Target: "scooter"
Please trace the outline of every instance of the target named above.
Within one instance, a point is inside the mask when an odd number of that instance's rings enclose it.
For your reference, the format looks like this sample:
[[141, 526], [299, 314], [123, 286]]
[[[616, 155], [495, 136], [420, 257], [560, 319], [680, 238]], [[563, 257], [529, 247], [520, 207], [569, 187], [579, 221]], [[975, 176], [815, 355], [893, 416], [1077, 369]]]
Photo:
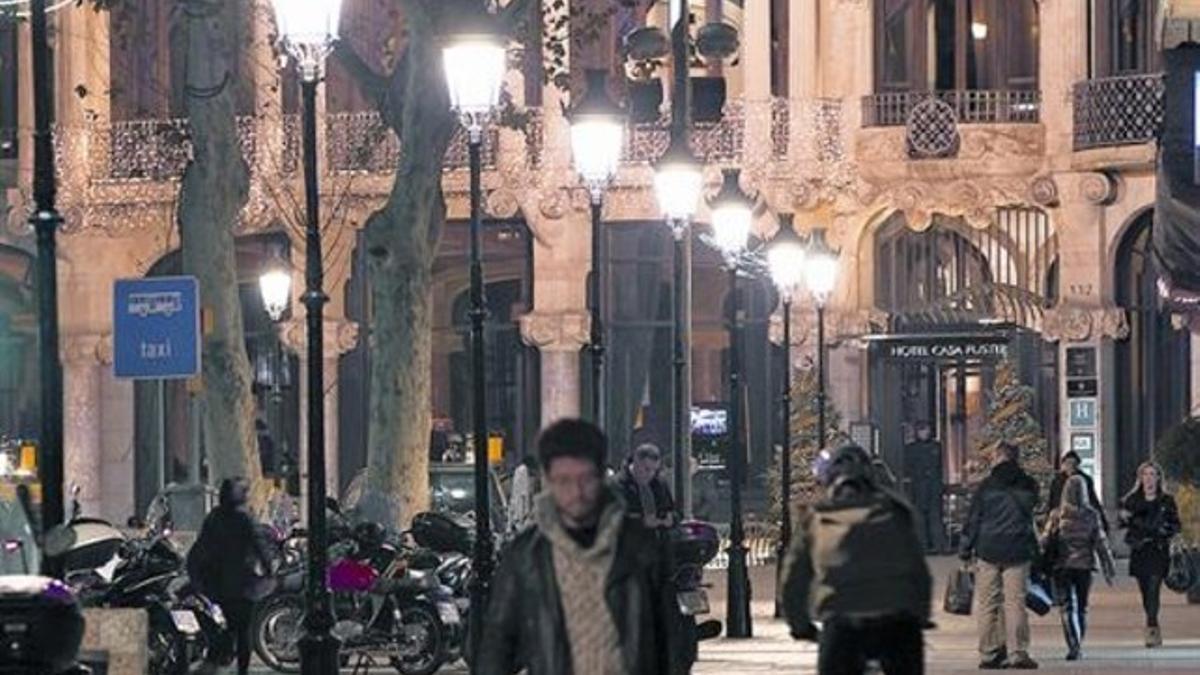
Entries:
[[718, 553], [720, 538], [715, 526], [701, 521], [684, 521], [672, 528], [669, 534], [669, 543], [675, 566], [672, 580], [675, 588], [678, 607], [684, 623], [683, 630], [685, 654], [688, 663], [693, 663], [698, 659], [698, 642], [719, 636], [723, 626], [719, 620], [698, 621], [697, 617], [710, 613], [710, 606], [706, 586], [703, 582], [703, 569]]

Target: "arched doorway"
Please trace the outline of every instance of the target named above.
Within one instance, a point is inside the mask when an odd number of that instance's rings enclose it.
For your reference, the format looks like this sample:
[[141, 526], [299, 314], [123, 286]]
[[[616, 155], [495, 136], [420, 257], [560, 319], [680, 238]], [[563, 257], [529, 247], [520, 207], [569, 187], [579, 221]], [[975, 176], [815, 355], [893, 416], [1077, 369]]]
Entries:
[[1146, 211], [1131, 224], [1118, 246], [1114, 281], [1115, 299], [1118, 306], [1127, 312], [1130, 331], [1128, 339], [1115, 342], [1116, 442], [1118, 485], [1122, 488], [1134, 482], [1137, 465], [1150, 456], [1155, 443], [1161, 434], [1188, 414], [1190, 394], [1190, 332], [1172, 327], [1170, 313], [1161, 309], [1157, 284], [1158, 275], [1152, 249], [1153, 211]]
[[927, 230], [911, 230], [903, 213], [892, 214], [876, 231], [873, 241], [875, 306], [888, 314], [887, 332], [870, 337], [871, 420], [879, 426], [882, 455], [903, 478], [904, 447], [915, 438], [916, 426], [928, 422], [943, 450], [943, 473], [948, 486], [962, 482], [967, 454], [984, 426], [997, 363], [1006, 358], [1015, 362], [1021, 382], [1034, 388], [1038, 416], [1055, 457], [1058, 433], [1057, 349], [1040, 338], [1042, 312], [1056, 297], [1057, 240], [1043, 211], [1021, 207], [1001, 207], [989, 227], [975, 228], [961, 218], [936, 214]]
[[[276, 257], [288, 258], [288, 239], [282, 232], [238, 237], [236, 244], [237, 279], [243, 318], [245, 345], [252, 369], [261, 468], [266, 477], [286, 482], [294, 495], [298, 494], [299, 404], [299, 364], [298, 359], [282, 347], [276, 328], [263, 307], [258, 281], [267, 264]], [[135, 513], [143, 513], [150, 500], [168, 483], [207, 482], [203, 402], [196, 389], [185, 380], [135, 381], [134, 386], [135, 408]], [[147, 272], [146, 277], [178, 275], [182, 273], [182, 254], [176, 250], [159, 259]]]

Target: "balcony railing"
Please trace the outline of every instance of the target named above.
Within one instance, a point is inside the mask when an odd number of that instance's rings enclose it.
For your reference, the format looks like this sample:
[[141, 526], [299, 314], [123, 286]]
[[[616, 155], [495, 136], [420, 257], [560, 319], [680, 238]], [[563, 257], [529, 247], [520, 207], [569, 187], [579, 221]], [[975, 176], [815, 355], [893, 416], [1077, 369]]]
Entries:
[[[88, 160], [90, 177], [96, 180], [133, 181], [162, 181], [180, 178], [192, 157], [193, 149], [188, 122], [182, 118], [124, 121], [106, 125], [97, 125], [90, 127]], [[245, 160], [252, 164], [257, 148], [254, 117], [245, 116], [237, 118], [236, 127], [240, 149]]]
[[1147, 143], [1157, 139], [1163, 122], [1164, 110], [1164, 82], [1162, 73], [1154, 73], [1096, 79], [1076, 83], [1073, 93], [1074, 150]]
[[[329, 171], [336, 173], [390, 173], [396, 169], [401, 155], [401, 143], [392, 130], [383, 122], [378, 113], [372, 112], [330, 114], [326, 116], [326, 153]], [[455, 135], [445, 157], [445, 169], [465, 168], [468, 163], [468, 152], [465, 132], [459, 131]], [[482, 151], [482, 160], [485, 167], [494, 166], [496, 149], [499, 137], [497, 128], [493, 124], [485, 134]]]
[[908, 124], [913, 110], [918, 104], [933, 99], [943, 102], [953, 111], [958, 124], [984, 124], [1035, 123], [1039, 122], [1040, 102], [1040, 92], [1025, 90], [951, 90], [931, 92], [898, 92], [874, 94], [863, 98], [863, 126], [868, 127], [883, 127], [904, 126]]
[[[731, 102], [726, 104], [721, 121], [713, 123], [694, 123], [690, 136], [692, 150], [702, 162], [734, 161], [740, 158], [744, 144], [745, 118], [742, 102]], [[653, 163], [667, 150], [670, 138], [670, 118], [663, 118], [655, 122], [632, 125], [626, 134], [622, 158], [623, 163]]]

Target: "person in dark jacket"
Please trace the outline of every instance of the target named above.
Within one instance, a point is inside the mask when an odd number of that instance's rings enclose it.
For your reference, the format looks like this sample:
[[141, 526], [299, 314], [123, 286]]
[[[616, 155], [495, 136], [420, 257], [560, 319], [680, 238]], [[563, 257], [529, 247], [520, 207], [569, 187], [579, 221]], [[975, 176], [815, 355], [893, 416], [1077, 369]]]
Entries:
[[1059, 606], [1065, 641], [1068, 649], [1066, 660], [1071, 661], [1081, 659], [1082, 643], [1086, 635], [1088, 601], [1095, 561], [1099, 559], [1106, 582], [1111, 586], [1115, 575], [1115, 567], [1100, 516], [1091, 504], [1087, 494], [1087, 482], [1083, 475], [1072, 475], [1065, 483], [1060, 504], [1050, 513], [1043, 537], [1043, 552], [1052, 573], [1055, 601]]
[[670, 580], [667, 554], [655, 536], [638, 521], [627, 517], [621, 491], [604, 480], [606, 441], [602, 431], [586, 421], [566, 419], [545, 428], [538, 441], [538, 453], [545, 485], [535, 504], [535, 524], [516, 537], [504, 552], [494, 578], [473, 674], [478, 675], [510, 675], [523, 669], [530, 675], [668, 675], [687, 672], [691, 664], [677, 661], [683, 650], [678, 641], [682, 620]]
[[[822, 675], [860, 675], [869, 659], [878, 659], [887, 675], [919, 675], [924, 669], [922, 630], [930, 615], [931, 581], [916, 528], [913, 510], [901, 496], [876, 484], [871, 458], [859, 446], [847, 445], [818, 459], [818, 479], [827, 492], [822, 500], [803, 511], [784, 564], [782, 597], [792, 636], [797, 639], [819, 639], [818, 672]], [[823, 630], [818, 633], [812, 620], [823, 621]]]
[[270, 558], [262, 546], [254, 520], [246, 509], [250, 485], [241, 477], [224, 480], [219, 489], [219, 505], [206, 516], [197, 539], [188, 554], [187, 565], [189, 576], [207, 596], [220, 606], [225, 615], [236, 652], [238, 675], [245, 675], [249, 670], [251, 650], [250, 626], [254, 608], [254, 587], [257, 580], [256, 567], [266, 573], [270, 567]]
[[627, 517], [639, 520], [650, 530], [661, 531], [674, 526], [679, 519], [670, 489], [660, 475], [662, 456], [658, 447], [648, 442], [639, 446], [629, 458], [624, 468], [619, 475], [618, 482], [623, 494], [627, 510]]
[[1107, 534], [1109, 530], [1109, 524], [1102, 503], [1097, 495], [1092, 477], [1081, 470], [1081, 458], [1075, 451], [1071, 450], [1064, 454], [1060, 460], [1060, 470], [1055, 475], [1051, 482], [1047, 504], [1047, 508], [1055, 509], [1060, 506], [1064, 485], [1071, 476], [1080, 476], [1085, 482], [1089, 504], [1099, 517], [1103, 528]]
[[932, 437], [932, 427], [926, 422], [919, 422], [916, 427], [916, 440], [904, 447], [903, 464], [905, 479], [908, 485], [910, 501], [913, 505], [919, 518], [918, 529], [927, 552], [941, 553], [944, 547], [945, 533], [942, 519], [944, 483], [942, 446]]
[[1165, 492], [1161, 468], [1153, 462], [1145, 462], [1138, 468], [1138, 482], [1122, 500], [1119, 515], [1119, 525], [1126, 530], [1125, 540], [1130, 548], [1129, 573], [1137, 579], [1146, 619], [1144, 635], [1146, 647], [1151, 648], [1161, 646], [1162, 641], [1159, 617], [1161, 587], [1168, 571], [1170, 558], [1169, 548], [1171, 539], [1181, 531], [1181, 525], [1176, 504], [1172, 496]]
[[962, 560], [977, 558], [973, 614], [978, 618], [980, 669], [1036, 669], [1038, 664], [1029, 656], [1030, 628], [1024, 600], [1031, 567], [1038, 545], [1033, 517], [1039, 498], [1039, 484], [1019, 466], [1019, 447], [1001, 441], [998, 457], [999, 461], [973, 494], [960, 552]]

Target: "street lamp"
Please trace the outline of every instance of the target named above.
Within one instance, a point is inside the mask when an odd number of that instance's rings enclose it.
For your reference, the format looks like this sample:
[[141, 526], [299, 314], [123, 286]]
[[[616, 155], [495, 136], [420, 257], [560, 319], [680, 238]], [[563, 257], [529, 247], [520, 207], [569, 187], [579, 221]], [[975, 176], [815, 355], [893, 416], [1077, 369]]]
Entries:
[[470, 182], [470, 304], [472, 367], [472, 414], [474, 445], [474, 479], [476, 531], [470, 599], [471, 605], [469, 634], [473, 643], [467, 646], [471, 653], [475, 652], [482, 629], [482, 619], [492, 572], [492, 538], [489, 501], [484, 328], [486, 313], [482, 262], [481, 223], [481, 152], [483, 128], [499, 102], [506, 66], [506, 40], [485, 27], [449, 36], [443, 48], [443, 57], [447, 86], [452, 108], [457, 114], [468, 135]]
[[725, 169], [721, 189], [710, 201], [714, 242], [724, 255], [729, 274], [730, 290], [728, 307], [730, 388], [729, 430], [730, 434], [729, 455], [731, 494], [731, 516], [728, 578], [727, 637], [748, 639], [752, 634], [750, 607], [750, 589], [742, 514], [741, 492], [744, 480], [745, 458], [741, 445], [741, 392], [739, 310], [737, 279], [742, 258], [748, 246], [756, 198], [745, 193], [740, 186], [740, 170]]
[[[780, 227], [768, 245], [766, 251], [767, 264], [772, 280], [780, 294], [782, 303], [784, 376], [781, 395], [782, 449], [780, 460], [780, 487], [781, 532], [777, 550], [777, 566], [780, 571], [791, 540], [791, 408], [792, 401], [791, 386], [791, 312], [793, 296], [802, 282], [805, 266], [806, 253], [803, 241], [793, 228], [793, 213], [779, 214]], [[777, 618], [782, 616], [781, 596], [776, 593], [775, 614]]]
[[292, 278], [290, 267], [280, 256], [275, 255], [268, 261], [264, 270], [259, 279], [259, 288], [264, 307], [272, 322], [280, 322], [290, 303]]
[[604, 368], [604, 334], [602, 322], [603, 264], [601, 221], [604, 192], [616, 175], [620, 158], [625, 127], [623, 110], [608, 95], [606, 89], [606, 70], [587, 70], [587, 89], [584, 95], [567, 114], [571, 129], [571, 143], [576, 168], [589, 192], [591, 208], [591, 238], [592, 272], [589, 286], [591, 323], [589, 352], [591, 357], [593, 421], [603, 430], [605, 416], [603, 372]]
[[308, 508], [309, 527], [304, 632], [299, 644], [301, 671], [304, 675], [318, 675], [337, 671], [339, 643], [330, 631], [334, 624], [329, 594], [325, 581], [327, 557], [325, 452], [324, 447], [323, 308], [328, 299], [323, 290], [323, 277], [316, 147], [316, 88], [323, 75], [324, 63], [338, 37], [341, 0], [273, 0], [281, 43], [296, 63], [300, 72], [303, 103], [303, 167], [306, 205], [305, 294], [307, 332]]
[[[39, 475], [42, 488], [42, 532], [47, 532], [64, 521], [63, 383], [62, 365], [59, 359], [59, 328], [57, 298], [56, 231], [62, 219], [56, 208], [56, 185], [52, 131], [53, 105], [45, 0], [32, 0], [30, 18], [34, 97], [34, 164], [33, 187], [35, 207], [29, 221], [36, 233], [37, 247], [36, 271], [38, 304], [38, 334], [40, 393]], [[58, 577], [62, 571], [57, 557], [46, 557], [44, 574]]]
[[814, 298], [817, 312], [818, 339], [817, 343], [818, 379], [818, 446], [822, 448], [826, 445], [826, 418], [825, 335], [825, 309], [837, 279], [838, 273], [838, 252], [830, 247], [827, 242], [824, 228], [817, 228], [812, 231], [806, 254], [804, 273], [805, 284]]

